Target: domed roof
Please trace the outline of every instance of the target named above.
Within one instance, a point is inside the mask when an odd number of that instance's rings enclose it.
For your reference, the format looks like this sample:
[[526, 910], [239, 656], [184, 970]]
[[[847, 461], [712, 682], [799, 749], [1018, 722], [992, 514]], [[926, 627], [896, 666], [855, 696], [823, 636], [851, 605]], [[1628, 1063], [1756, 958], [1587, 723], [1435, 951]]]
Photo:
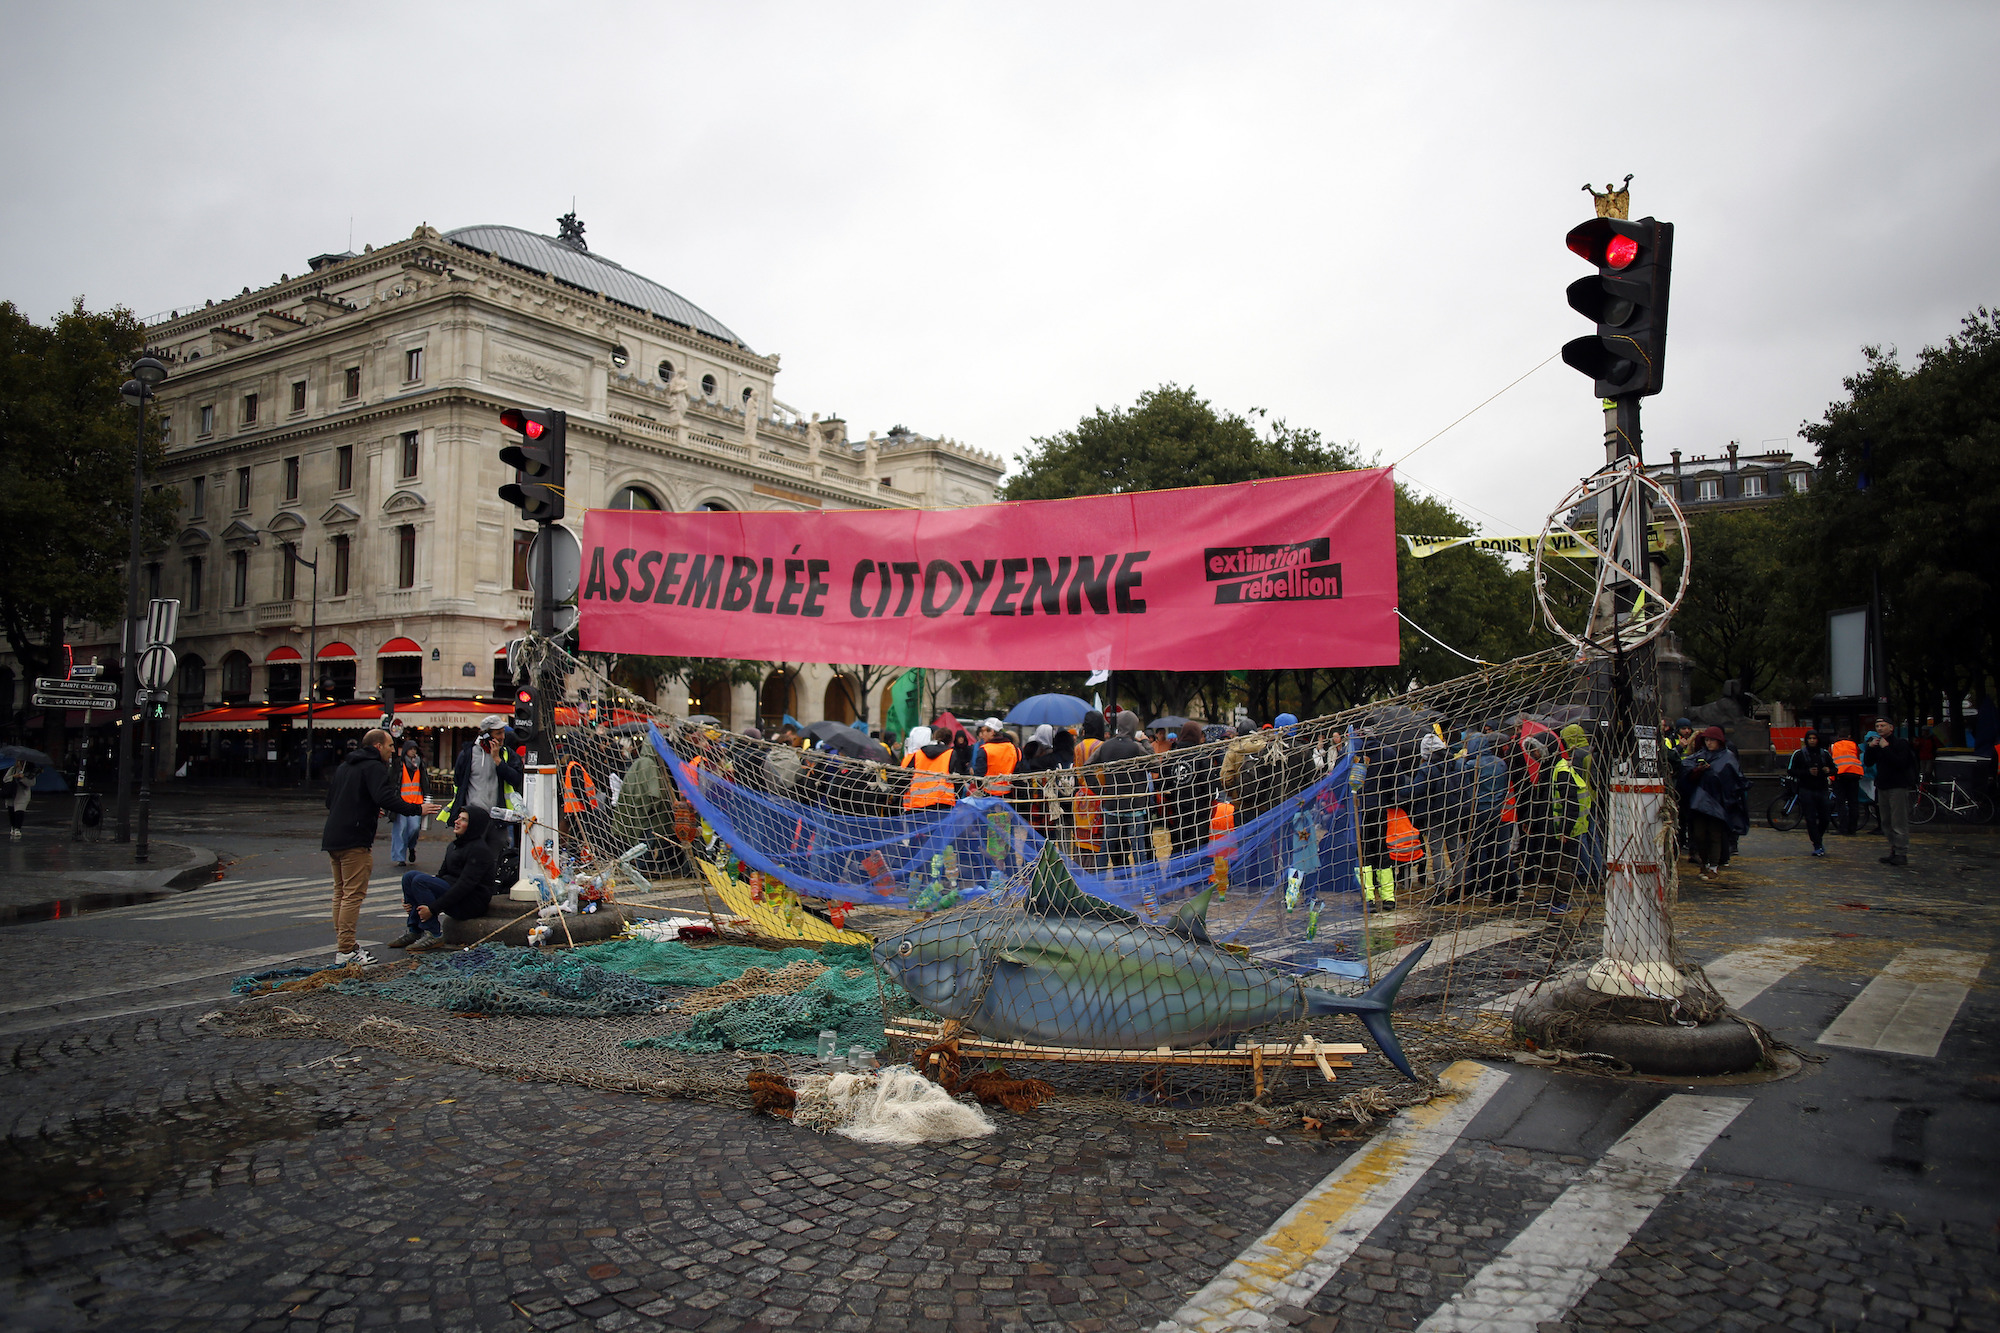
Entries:
[[577, 245], [510, 226], [476, 225], [443, 233], [447, 241], [500, 258], [565, 283], [647, 311], [746, 348], [742, 340], [718, 320], [677, 293], [581, 247], [580, 238]]

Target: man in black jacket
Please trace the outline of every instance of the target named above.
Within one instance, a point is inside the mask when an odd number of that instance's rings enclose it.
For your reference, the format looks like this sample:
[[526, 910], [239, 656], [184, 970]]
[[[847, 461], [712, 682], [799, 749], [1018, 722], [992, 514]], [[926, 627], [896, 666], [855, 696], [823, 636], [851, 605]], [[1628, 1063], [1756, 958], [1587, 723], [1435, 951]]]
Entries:
[[[447, 812], [449, 822], [455, 822], [460, 812], [473, 805], [487, 811], [507, 804], [507, 791], [521, 790], [524, 782], [524, 770], [507, 747], [504, 721], [498, 715], [485, 718], [477, 736], [463, 745], [454, 763], [454, 796]], [[483, 833], [496, 856], [505, 854], [510, 842], [510, 826], [504, 822], [491, 820]]]
[[1137, 739], [1141, 731], [1140, 718], [1129, 710], [1118, 713], [1115, 737], [1096, 748], [1083, 767], [1094, 771], [1108, 765], [1119, 765], [1106, 773], [1090, 772], [1089, 781], [1100, 795], [1104, 824], [1105, 848], [1108, 866], [1116, 867], [1123, 858], [1136, 867], [1145, 861], [1148, 850], [1151, 763], [1133, 762], [1152, 758], [1152, 750]]
[[1835, 764], [1829, 751], [1822, 745], [1817, 730], [1808, 729], [1798, 750], [1794, 752], [1788, 764], [1787, 772], [1797, 785], [1799, 805], [1812, 846], [1811, 856], [1822, 857], [1826, 855], [1823, 839], [1831, 820], [1831, 785], [1835, 772]]
[[426, 949], [441, 942], [442, 914], [462, 920], [484, 916], [494, 891], [496, 858], [486, 836], [489, 814], [476, 806], [466, 806], [451, 825], [457, 837], [448, 847], [436, 876], [412, 870], [403, 876], [402, 891], [408, 915], [407, 934], [389, 943], [391, 948]]
[[1919, 770], [1918, 756], [1910, 741], [1896, 734], [1893, 722], [1885, 717], [1875, 723], [1876, 738], [1868, 744], [1876, 753], [1874, 764], [1877, 801], [1880, 805], [1883, 828], [1890, 844], [1890, 855], [1879, 859], [1886, 865], [1906, 866], [1910, 835], [1910, 811]]
[[361, 743], [336, 769], [329, 788], [322, 847], [331, 859], [333, 872], [333, 915], [338, 945], [333, 965], [371, 964], [376, 960], [357, 944], [355, 931], [373, 868], [372, 852], [380, 813], [429, 815], [441, 808], [435, 799], [411, 804], [400, 795], [398, 774], [392, 769], [393, 742], [388, 732], [377, 728], [366, 733]]

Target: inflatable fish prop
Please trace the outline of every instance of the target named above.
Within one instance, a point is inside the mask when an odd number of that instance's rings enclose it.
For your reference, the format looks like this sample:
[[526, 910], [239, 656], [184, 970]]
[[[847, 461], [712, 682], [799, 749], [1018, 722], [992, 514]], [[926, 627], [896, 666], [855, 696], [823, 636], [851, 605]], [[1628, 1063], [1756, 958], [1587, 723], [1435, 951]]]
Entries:
[[1024, 912], [978, 908], [939, 918], [877, 943], [874, 953], [888, 973], [925, 1008], [993, 1039], [1116, 1050], [1140, 1050], [1201, 1044], [1277, 1021], [1337, 1013], [1355, 1014], [1388, 1060], [1407, 1077], [1416, 1078], [1390, 1025], [1390, 1011], [1404, 979], [1429, 947], [1427, 940], [1361, 996], [1345, 996], [1305, 986], [1212, 944], [1204, 921], [1213, 888], [1187, 903], [1170, 923], [1149, 927], [1131, 912], [1082, 893], [1061, 861], [1047, 847], [1033, 872]]

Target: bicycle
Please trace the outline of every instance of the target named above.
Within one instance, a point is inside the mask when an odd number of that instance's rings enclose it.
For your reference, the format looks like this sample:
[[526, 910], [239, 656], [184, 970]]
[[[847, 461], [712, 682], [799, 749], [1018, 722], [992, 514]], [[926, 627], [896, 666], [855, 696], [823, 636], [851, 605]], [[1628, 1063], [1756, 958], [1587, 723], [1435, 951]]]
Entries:
[[1954, 780], [1939, 782], [1919, 782], [1912, 798], [1910, 816], [1912, 824], [1928, 824], [1942, 812], [1965, 822], [1986, 823], [1993, 819], [1995, 811], [1994, 801], [1984, 793]]
[[1774, 831], [1789, 832], [1801, 826], [1804, 818], [1797, 779], [1787, 777], [1783, 781], [1781, 794], [1769, 806], [1766, 813], [1767, 825]]

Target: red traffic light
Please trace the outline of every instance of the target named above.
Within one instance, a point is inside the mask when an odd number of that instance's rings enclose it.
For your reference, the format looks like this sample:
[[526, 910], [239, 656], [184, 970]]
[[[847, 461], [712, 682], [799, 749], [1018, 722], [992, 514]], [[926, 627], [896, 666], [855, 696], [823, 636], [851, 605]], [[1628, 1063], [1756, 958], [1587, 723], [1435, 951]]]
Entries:
[[1635, 224], [1621, 220], [1598, 218], [1577, 226], [1567, 234], [1566, 243], [1570, 250], [1591, 264], [1615, 270], [1627, 269], [1640, 258], [1641, 246], [1638, 237], [1634, 235], [1645, 224]]
[[517, 690], [516, 702], [517, 706], [532, 706], [535, 701], [533, 691], [525, 687]]
[[500, 420], [505, 427], [523, 434], [525, 438], [532, 440], [540, 438], [547, 429], [542, 422], [534, 419], [519, 409], [511, 408], [502, 412]]

